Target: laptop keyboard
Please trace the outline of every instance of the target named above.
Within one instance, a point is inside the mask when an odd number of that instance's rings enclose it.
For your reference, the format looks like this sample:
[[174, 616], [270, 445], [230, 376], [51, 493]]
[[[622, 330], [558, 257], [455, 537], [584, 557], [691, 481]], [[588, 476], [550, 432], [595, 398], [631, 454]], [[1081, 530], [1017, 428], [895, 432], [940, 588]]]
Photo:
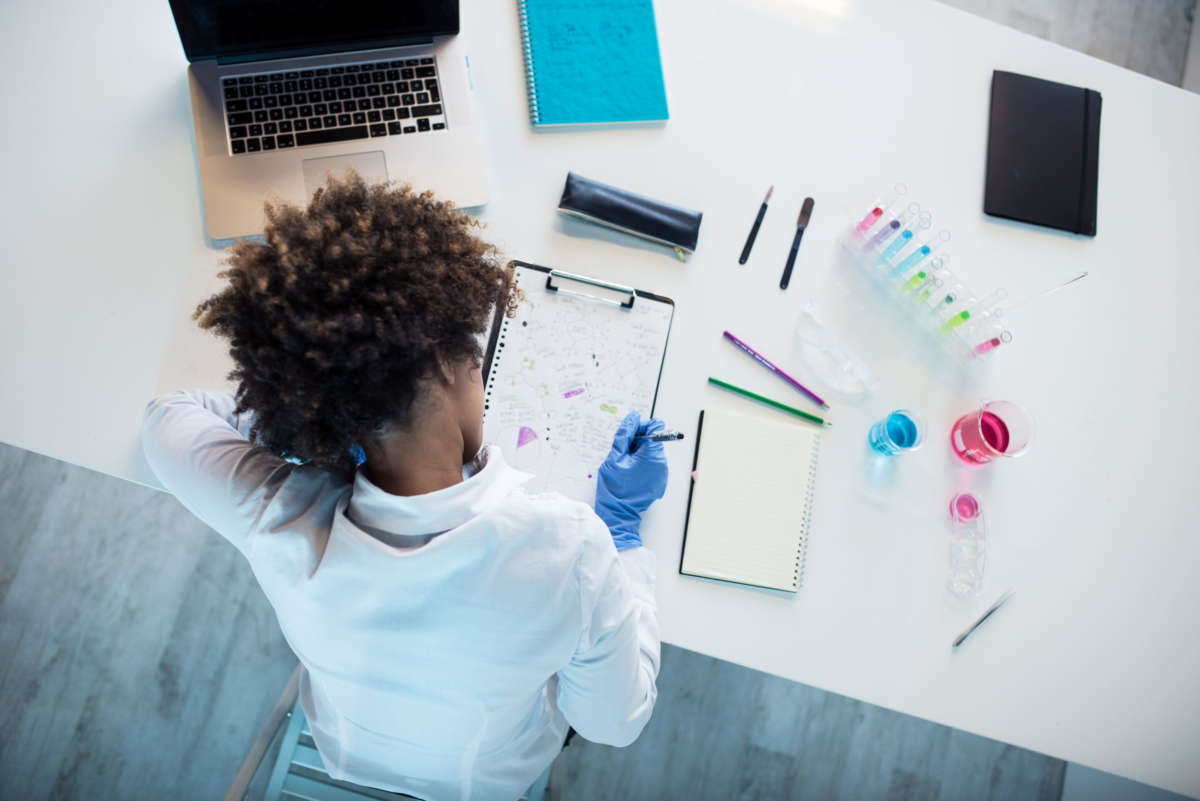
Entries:
[[381, 62], [371, 62], [297, 71], [264, 73], [223, 78], [222, 86], [230, 154], [239, 155], [352, 140], [444, 130], [446, 126], [434, 56]]

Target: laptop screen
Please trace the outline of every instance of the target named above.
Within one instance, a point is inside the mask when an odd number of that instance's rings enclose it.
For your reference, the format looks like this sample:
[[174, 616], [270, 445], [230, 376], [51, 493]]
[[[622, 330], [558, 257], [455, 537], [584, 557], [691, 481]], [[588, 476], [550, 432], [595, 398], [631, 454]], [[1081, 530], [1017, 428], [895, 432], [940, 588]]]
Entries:
[[247, 59], [296, 56], [401, 45], [436, 35], [455, 34], [459, 28], [458, 0], [277, 0], [169, 0], [188, 61], [211, 58]]

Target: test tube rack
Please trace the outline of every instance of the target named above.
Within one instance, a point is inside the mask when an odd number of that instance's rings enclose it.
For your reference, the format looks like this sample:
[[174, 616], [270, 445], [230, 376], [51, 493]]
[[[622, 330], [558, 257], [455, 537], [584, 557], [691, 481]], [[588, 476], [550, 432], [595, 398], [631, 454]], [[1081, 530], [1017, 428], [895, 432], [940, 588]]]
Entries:
[[967, 361], [977, 361], [989, 358], [1002, 346], [1012, 341], [1012, 336], [1001, 320], [1003, 310], [998, 304], [1007, 297], [1007, 290], [998, 289], [982, 298], [967, 288], [948, 266], [949, 256], [946, 246], [952, 237], [948, 229], [932, 233], [932, 214], [906, 198], [907, 187], [901, 183], [867, 207], [866, 214], [849, 228], [838, 241], [853, 263], [906, 319], [942, 352]]

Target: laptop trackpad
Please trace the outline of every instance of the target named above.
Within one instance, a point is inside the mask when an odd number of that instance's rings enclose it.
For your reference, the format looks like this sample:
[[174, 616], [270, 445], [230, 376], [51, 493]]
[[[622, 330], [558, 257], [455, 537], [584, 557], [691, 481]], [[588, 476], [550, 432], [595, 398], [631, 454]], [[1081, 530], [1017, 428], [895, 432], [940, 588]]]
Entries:
[[341, 179], [345, 177], [345, 172], [353, 167], [367, 184], [388, 181], [385, 158], [382, 151], [369, 152], [303, 160], [302, 167], [307, 195], [310, 199], [315, 190], [326, 185], [328, 173], [332, 173], [334, 177]]

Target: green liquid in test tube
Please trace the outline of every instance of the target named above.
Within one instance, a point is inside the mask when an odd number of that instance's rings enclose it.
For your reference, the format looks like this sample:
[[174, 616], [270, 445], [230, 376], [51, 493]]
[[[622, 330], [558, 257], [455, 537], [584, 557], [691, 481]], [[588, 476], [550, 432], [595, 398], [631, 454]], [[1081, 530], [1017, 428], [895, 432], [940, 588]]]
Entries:
[[913, 276], [906, 282], [902, 288], [903, 292], [909, 292], [916, 288], [920, 283], [926, 279], [927, 275], [925, 271], [920, 271]]
[[950, 331], [965, 323], [970, 317], [970, 312], [965, 310], [960, 313], [955, 315], [942, 326], [943, 330]]

